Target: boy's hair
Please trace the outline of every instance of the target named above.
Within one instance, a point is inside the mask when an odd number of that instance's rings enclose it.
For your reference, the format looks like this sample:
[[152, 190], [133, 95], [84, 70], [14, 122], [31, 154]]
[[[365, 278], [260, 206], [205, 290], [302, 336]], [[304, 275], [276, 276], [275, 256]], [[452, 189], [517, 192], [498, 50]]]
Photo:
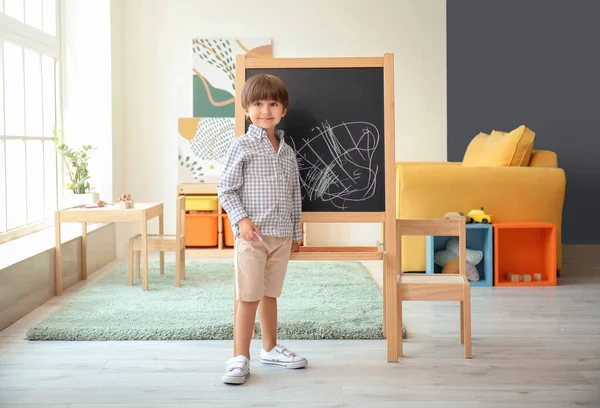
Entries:
[[268, 74], [259, 74], [249, 78], [242, 88], [241, 97], [242, 108], [247, 109], [248, 105], [256, 101], [263, 100], [271, 100], [276, 101], [283, 105], [284, 109], [287, 109], [289, 101], [288, 91], [283, 81], [276, 76]]

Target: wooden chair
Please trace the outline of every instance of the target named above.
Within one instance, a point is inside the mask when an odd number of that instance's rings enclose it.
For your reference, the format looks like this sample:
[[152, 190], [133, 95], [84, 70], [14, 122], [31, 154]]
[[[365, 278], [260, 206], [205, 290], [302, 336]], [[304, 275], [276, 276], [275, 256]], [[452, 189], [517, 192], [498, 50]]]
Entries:
[[[465, 358], [472, 358], [471, 341], [471, 318], [470, 295], [470, 285], [466, 275], [466, 229], [465, 220], [443, 219], [428, 220], [424, 219], [397, 219], [397, 253], [399, 268], [399, 275], [397, 288], [398, 292], [398, 335], [401, 340], [402, 316], [402, 301], [460, 301], [460, 326], [461, 344], [464, 344], [464, 352]], [[433, 274], [427, 275], [402, 273], [402, 236], [459, 236], [459, 274]], [[402, 341], [398, 341], [398, 355], [402, 357]]]
[[[183, 195], [177, 199], [176, 228], [176, 233], [173, 235], [148, 234], [148, 251], [174, 251], [176, 254], [176, 267], [175, 286], [179, 288], [181, 279], [185, 279], [185, 197]], [[135, 261], [136, 275], [139, 280], [140, 276], [141, 240], [141, 235], [138, 234], [130, 238], [129, 243], [128, 276], [128, 285], [133, 286], [133, 259], [135, 253]], [[160, 274], [165, 274], [162, 270]]]

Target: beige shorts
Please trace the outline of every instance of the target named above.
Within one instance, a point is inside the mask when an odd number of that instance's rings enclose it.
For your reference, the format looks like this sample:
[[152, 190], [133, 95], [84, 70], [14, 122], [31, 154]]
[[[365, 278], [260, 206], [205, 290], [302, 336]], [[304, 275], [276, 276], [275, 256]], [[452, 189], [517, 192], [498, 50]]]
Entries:
[[261, 300], [263, 296], [276, 297], [280, 296], [291, 251], [292, 237], [284, 238], [269, 236], [263, 236], [263, 241], [257, 240], [247, 241], [239, 236], [235, 239], [234, 255], [235, 285], [237, 300], [250, 302]]

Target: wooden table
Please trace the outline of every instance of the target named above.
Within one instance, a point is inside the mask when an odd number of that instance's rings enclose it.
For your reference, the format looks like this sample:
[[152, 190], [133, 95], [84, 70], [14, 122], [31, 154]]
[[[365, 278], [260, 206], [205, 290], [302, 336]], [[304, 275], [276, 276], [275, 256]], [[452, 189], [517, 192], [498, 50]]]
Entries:
[[[135, 202], [133, 209], [121, 209], [119, 204], [94, 208], [76, 207], [55, 211], [55, 264], [56, 296], [62, 296], [62, 290], [61, 232], [60, 224], [65, 222], [82, 223], [82, 243], [81, 248], [82, 280], [87, 279], [87, 223], [141, 222], [142, 248], [141, 254], [143, 261], [143, 291], [148, 290], [148, 262], [147, 221], [156, 217], [159, 217], [159, 234], [164, 234], [163, 203], [143, 203]], [[164, 269], [164, 252], [160, 252], [160, 270], [162, 275]]]

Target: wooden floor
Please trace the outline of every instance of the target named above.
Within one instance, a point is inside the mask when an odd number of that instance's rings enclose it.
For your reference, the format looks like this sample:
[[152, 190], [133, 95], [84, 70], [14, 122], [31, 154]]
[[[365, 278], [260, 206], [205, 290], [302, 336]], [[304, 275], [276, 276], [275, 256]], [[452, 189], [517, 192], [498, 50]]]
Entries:
[[[231, 354], [231, 341], [111, 342], [29, 342], [22, 339], [28, 327], [51, 312], [89, 282], [82, 282], [0, 333], [0, 407], [79, 408], [104, 408], [281, 407], [459, 408], [478, 407], [502, 408], [600, 406], [600, 246], [579, 246], [565, 248], [565, 264], [557, 287], [531, 288], [472, 288], [473, 360], [465, 360], [460, 342], [458, 304], [406, 302], [404, 310], [409, 339], [405, 341], [405, 356], [397, 364], [386, 363], [386, 341], [288, 341], [283, 344], [306, 356], [310, 363], [306, 369], [292, 370], [261, 366], [255, 358], [251, 364], [251, 376], [245, 386], [224, 386], [220, 381], [225, 361]], [[381, 282], [381, 264], [369, 261], [374, 276]], [[252, 348], [254, 358], [261, 346], [254, 341]]]

